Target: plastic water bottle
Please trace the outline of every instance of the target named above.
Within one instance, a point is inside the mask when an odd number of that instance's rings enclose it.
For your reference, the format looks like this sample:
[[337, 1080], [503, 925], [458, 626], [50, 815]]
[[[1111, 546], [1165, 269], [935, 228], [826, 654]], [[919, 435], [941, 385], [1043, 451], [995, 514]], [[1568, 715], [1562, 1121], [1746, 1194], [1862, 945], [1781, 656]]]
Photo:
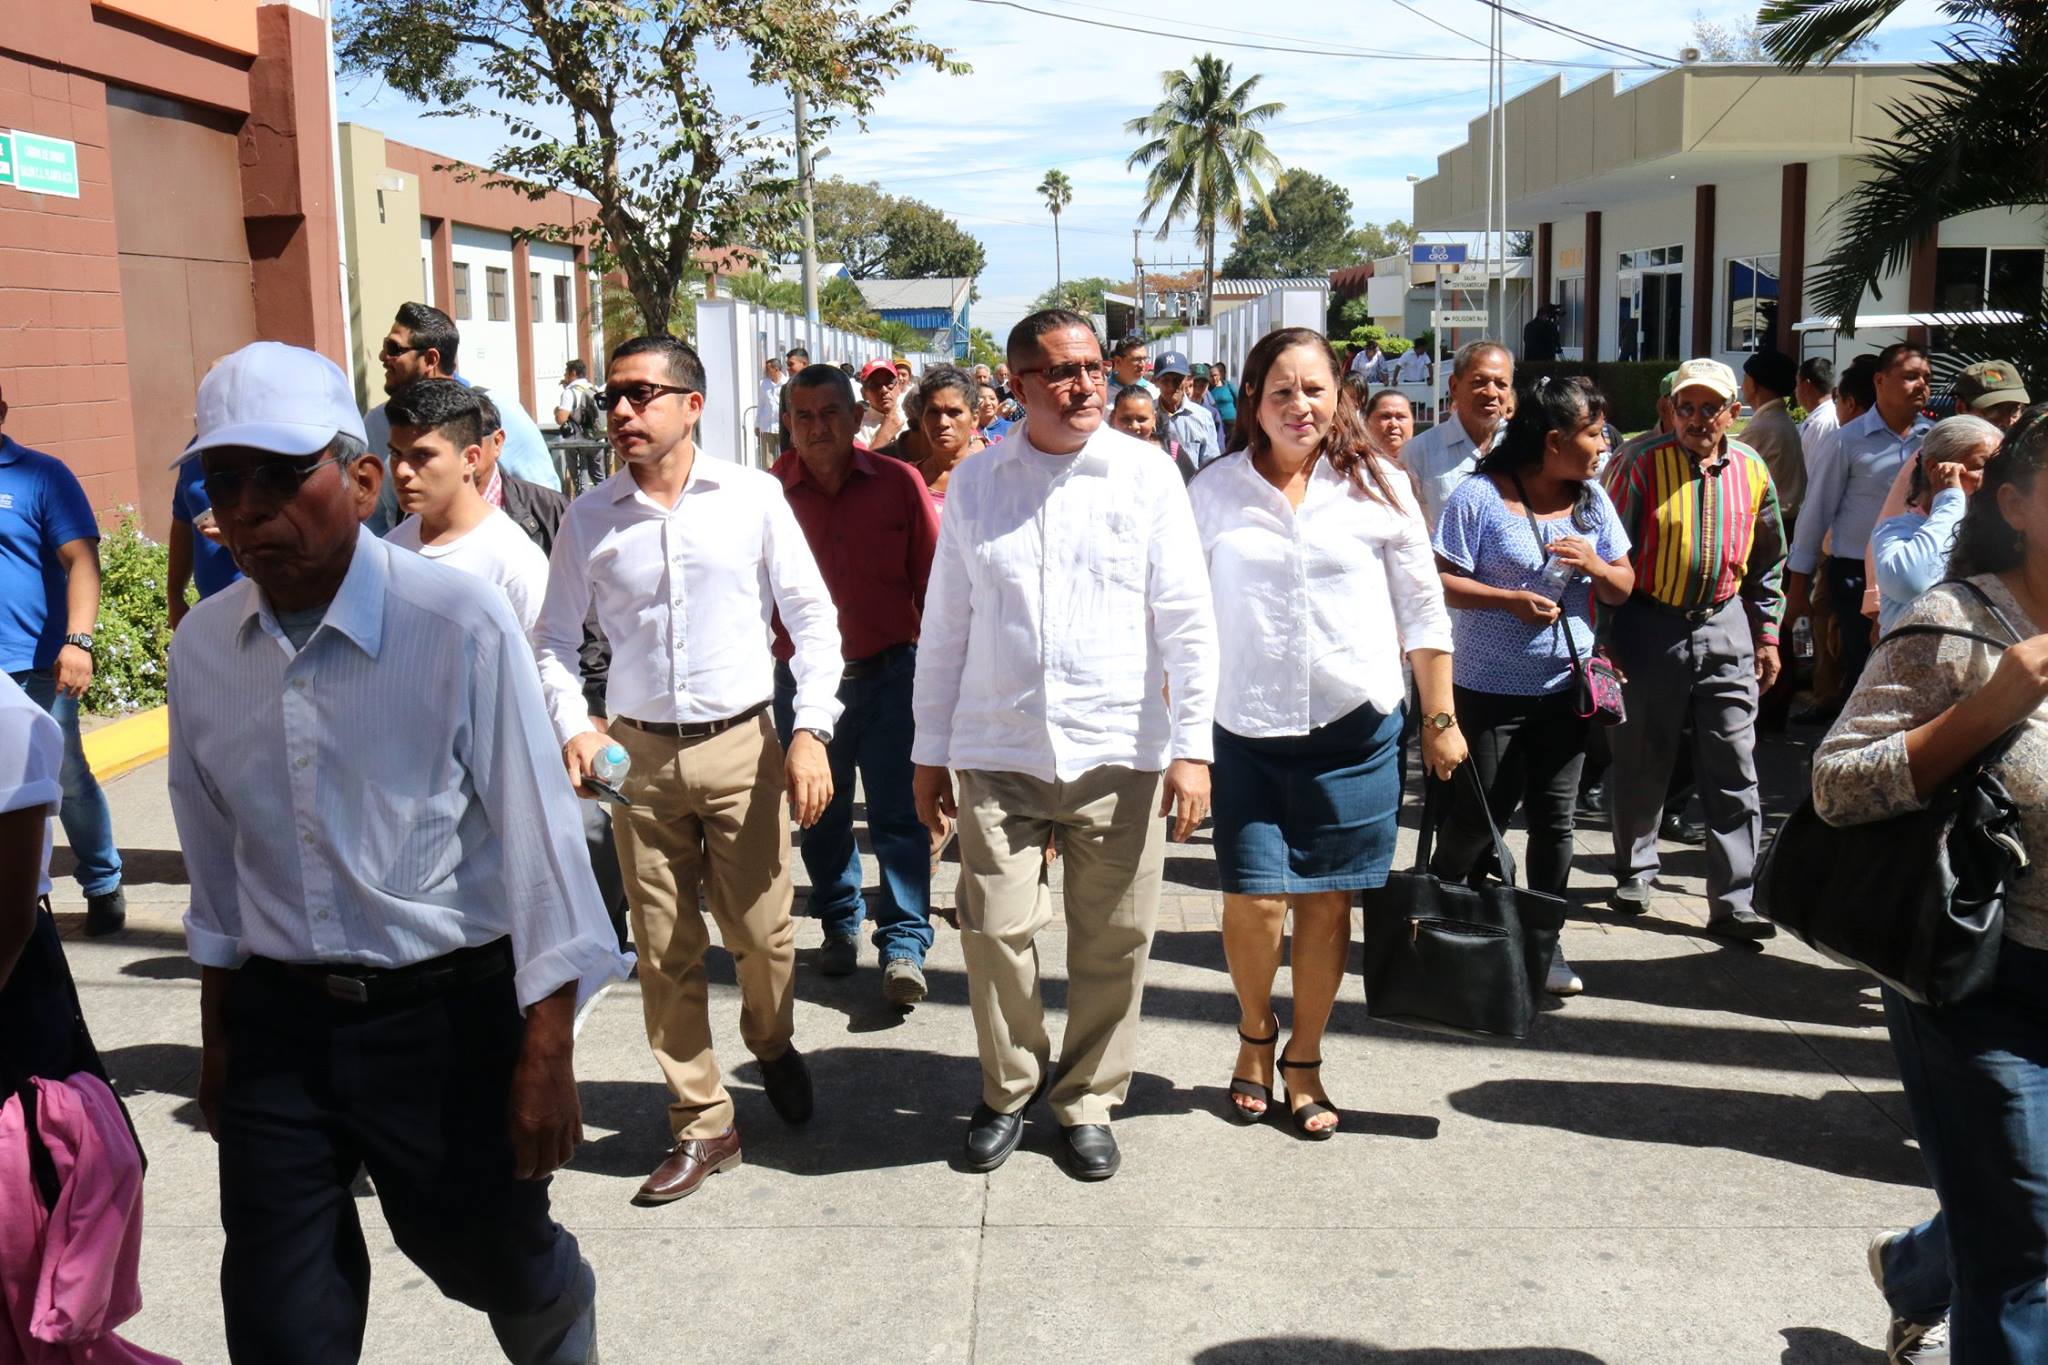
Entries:
[[1798, 660], [1811, 660], [1814, 656], [1814, 638], [1810, 620], [1802, 615], [1794, 624], [1791, 634], [1792, 656]]
[[1575, 573], [1573, 566], [1561, 559], [1546, 553], [1545, 561], [1539, 575], [1537, 590], [1555, 601], [1561, 600]]
[[594, 757], [590, 764], [590, 776], [598, 782], [615, 789], [621, 784], [629, 769], [629, 757], [625, 749], [617, 743], [611, 743]]

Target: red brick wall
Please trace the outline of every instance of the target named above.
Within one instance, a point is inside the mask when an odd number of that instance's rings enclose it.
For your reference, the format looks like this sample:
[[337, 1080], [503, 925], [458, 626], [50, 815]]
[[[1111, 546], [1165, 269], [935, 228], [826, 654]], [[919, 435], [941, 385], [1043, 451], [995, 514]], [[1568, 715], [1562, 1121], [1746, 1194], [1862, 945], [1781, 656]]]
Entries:
[[108, 509], [137, 502], [138, 488], [109, 158], [106, 89], [101, 81], [0, 54], [0, 125], [76, 141], [82, 198], [72, 200], [0, 187], [0, 388], [9, 406], [4, 431], [21, 443], [55, 455], [77, 472], [95, 508]]

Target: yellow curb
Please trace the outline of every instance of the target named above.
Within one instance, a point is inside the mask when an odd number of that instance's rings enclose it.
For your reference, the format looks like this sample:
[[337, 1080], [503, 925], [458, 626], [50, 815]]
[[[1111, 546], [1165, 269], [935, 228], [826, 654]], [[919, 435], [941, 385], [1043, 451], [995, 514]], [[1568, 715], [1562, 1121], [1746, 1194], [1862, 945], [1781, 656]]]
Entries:
[[168, 713], [166, 707], [157, 707], [100, 727], [81, 737], [84, 754], [95, 776], [102, 781], [108, 781], [164, 756], [168, 749]]

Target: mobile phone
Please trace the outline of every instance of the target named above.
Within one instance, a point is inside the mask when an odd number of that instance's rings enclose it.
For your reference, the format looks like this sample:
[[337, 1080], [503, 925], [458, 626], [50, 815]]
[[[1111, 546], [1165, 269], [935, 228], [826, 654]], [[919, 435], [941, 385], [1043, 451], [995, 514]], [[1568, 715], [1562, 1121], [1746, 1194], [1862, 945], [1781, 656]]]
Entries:
[[628, 808], [635, 804], [616, 786], [586, 774], [584, 778], [584, 786], [596, 794], [596, 799], [602, 802]]

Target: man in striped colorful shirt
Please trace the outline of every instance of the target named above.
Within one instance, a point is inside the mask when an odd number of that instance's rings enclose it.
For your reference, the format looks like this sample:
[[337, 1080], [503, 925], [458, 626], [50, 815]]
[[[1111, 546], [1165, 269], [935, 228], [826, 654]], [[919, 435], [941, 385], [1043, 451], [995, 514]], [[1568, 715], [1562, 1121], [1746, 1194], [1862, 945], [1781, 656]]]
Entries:
[[1726, 434], [1739, 409], [1733, 370], [1716, 360], [1695, 358], [1679, 366], [1672, 387], [1673, 433], [1610, 465], [1606, 485], [1629, 538], [1636, 575], [1635, 593], [1613, 615], [1607, 643], [1625, 678], [1626, 721], [1611, 732], [1613, 763], [1610, 775], [1617, 882], [1613, 907], [1626, 914], [1645, 911], [1658, 865], [1658, 830], [1665, 794], [1686, 720], [1691, 719], [1694, 767], [1707, 825], [1709, 932], [1733, 938], [1768, 938], [1775, 929], [1750, 909], [1761, 822], [1753, 751], [1758, 695], [1774, 683], [1780, 668], [1777, 640], [1785, 541], [1776, 493], [1763, 457]]

